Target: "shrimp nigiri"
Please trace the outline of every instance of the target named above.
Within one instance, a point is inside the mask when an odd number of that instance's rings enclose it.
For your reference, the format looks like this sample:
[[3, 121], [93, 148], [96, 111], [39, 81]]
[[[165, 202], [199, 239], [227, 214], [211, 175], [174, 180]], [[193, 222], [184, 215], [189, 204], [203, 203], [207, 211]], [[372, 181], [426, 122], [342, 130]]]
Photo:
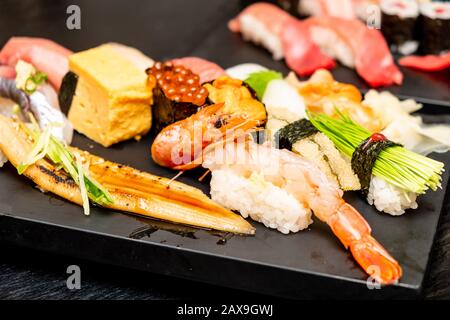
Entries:
[[[276, 149], [265, 145], [259, 145], [252, 142], [241, 142], [237, 144], [226, 143], [224, 148], [216, 148], [216, 152], [209, 152], [205, 157], [203, 166], [212, 171], [211, 190], [211, 196], [213, 200], [230, 209], [240, 211], [244, 217], [250, 216], [256, 220], [263, 222], [268, 227], [277, 228], [284, 233], [291, 231], [295, 232], [305, 228], [312, 222], [310, 215], [311, 210], [317, 218], [327, 224], [335, 235], [350, 252], [365, 272], [370, 273], [376, 266], [378, 271], [371, 276], [383, 284], [395, 283], [402, 276], [402, 270], [398, 263], [371, 235], [371, 229], [367, 222], [356, 209], [342, 199], [343, 193], [336, 184], [327, 177], [316, 165], [289, 151]], [[276, 202], [282, 202], [282, 210], [277, 206], [272, 205]]]

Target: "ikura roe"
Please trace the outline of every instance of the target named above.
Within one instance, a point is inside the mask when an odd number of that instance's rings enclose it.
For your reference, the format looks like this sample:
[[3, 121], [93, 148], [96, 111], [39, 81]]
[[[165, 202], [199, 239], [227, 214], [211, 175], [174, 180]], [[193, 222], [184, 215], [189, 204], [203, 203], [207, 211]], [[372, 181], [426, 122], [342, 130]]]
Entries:
[[156, 62], [153, 67], [147, 70], [147, 73], [154, 76], [157, 84], [167, 98], [176, 102], [182, 102], [191, 103], [201, 107], [204, 104], [208, 95], [208, 91], [201, 85], [199, 76], [194, 73], [190, 70], [180, 65], [174, 65], [170, 62]]

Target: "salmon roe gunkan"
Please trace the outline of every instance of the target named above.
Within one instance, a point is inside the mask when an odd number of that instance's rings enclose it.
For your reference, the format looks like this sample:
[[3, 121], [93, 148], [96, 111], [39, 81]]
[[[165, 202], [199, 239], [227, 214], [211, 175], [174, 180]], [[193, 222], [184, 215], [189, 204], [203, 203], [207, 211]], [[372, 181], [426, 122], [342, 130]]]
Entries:
[[158, 85], [166, 96], [167, 98], [176, 102], [192, 103], [201, 107], [205, 102], [209, 92], [201, 85], [199, 76], [194, 73], [190, 70], [182, 66], [174, 64], [170, 62], [156, 62], [153, 67], [148, 69], [147, 73], [154, 76]]

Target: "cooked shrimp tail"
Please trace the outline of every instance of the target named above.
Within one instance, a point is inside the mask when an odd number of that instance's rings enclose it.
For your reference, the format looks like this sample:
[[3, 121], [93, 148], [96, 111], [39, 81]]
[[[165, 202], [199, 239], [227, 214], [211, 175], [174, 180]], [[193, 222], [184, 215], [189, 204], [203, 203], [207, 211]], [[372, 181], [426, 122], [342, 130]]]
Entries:
[[162, 130], [154, 140], [151, 150], [153, 160], [160, 165], [174, 169], [183, 171], [192, 169], [199, 166], [203, 161], [203, 157], [207, 150], [213, 150], [208, 146], [216, 146], [245, 135], [251, 130], [261, 124], [260, 120], [250, 119], [244, 114], [232, 114], [225, 111], [223, 102], [205, 108], [190, 117], [172, 124]]
[[380, 243], [371, 236], [371, 229], [366, 220], [360, 214], [357, 210], [347, 203], [343, 203], [339, 208], [337, 212], [329, 217], [327, 223], [346, 248], [350, 250], [354, 258], [363, 269], [377, 281], [382, 284], [388, 284], [395, 283], [402, 275], [402, 269], [396, 260], [384, 249]]

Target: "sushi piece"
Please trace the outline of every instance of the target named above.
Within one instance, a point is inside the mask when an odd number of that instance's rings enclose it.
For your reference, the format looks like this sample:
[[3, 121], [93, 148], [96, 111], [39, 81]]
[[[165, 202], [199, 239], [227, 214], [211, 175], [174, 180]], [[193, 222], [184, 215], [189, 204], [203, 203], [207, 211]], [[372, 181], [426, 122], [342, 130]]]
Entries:
[[356, 190], [360, 190], [361, 186], [358, 178], [352, 168], [351, 161], [338, 151], [331, 140], [317, 129], [307, 119], [303, 119], [291, 123], [278, 131], [275, 136], [275, 141], [277, 142], [280, 149], [286, 149], [292, 151], [313, 162], [325, 173], [330, 180], [335, 182], [343, 191]]
[[277, 7], [266, 3], [257, 3], [246, 8], [234, 19], [229, 24], [230, 31], [241, 32], [245, 39], [262, 45], [270, 51], [276, 60], [284, 57], [288, 66], [300, 75], [308, 75], [321, 68], [329, 69], [335, 66], [333, 58], [337, 59], [344, 65], [351, 68], [355, 68], [358, 74], [373, 87], [401, 84], [404, 77], [395, 64], [386, 42], [379, 30], [370, 29], [361, 21], [354, 19], [346, 19], [329, 16], [313, 17], [300, 21], [296, 19]]
[[323, 54], [318, 47], [312, 41], [306, 27], [299, 21], [281, 9], [274, 5], [267, 3], [256, 3], [246, 8], [235, 18], [229, 22], [229, 29], [233, 32], [240, 32], [245, 40], [260, 44], [270, 52], [275, 60], [285, 59], [288, 66], [301, 75], [307, 75], [319, 68], [331, 68], [335, 65], [332, 59]]
[[238, 79], [233, 79], [227, 76], [221, 76], [210, 84], [208, 83], [204, 85], [208, 92], [208, 100], [215, 104], [224, 104], [223, 112], [227, 114], [242, 114], [249, 119], [255, 120], [262, 124], [266, 123], [267, 115], [265, 106], [256, 98], [251, 90], [247, 87], [246, 83]]
[[164, 128], [173, 123], [186, 118], [197, 112], [205, 103], [208, 96], [208, 91], [204, 88], [201, 85], [199, 76], [188, 69], [180, 65], [176, 66], [171, 62], [164, 62], [166, 63], [156, 62], [154, 66], [147, 71], [149, 76], [153, 78], [156, 85], [153, 91], [154, 102], [152, 108], [154, 129], [157, 134]]
[[450, 50], [450, 2], [436, 1], [434, 2], [425, 2], [420, 4], [420, 51], [424, 54], [438, 54], [445, 51]]
[[273, 137], [278, 130], [295, 121], [306, 118], [306, 109], [305, 102], [301, 95], [300, 96], [294, 87], [293, 87], [283, 79], [279, 79], [270, 81], [264, 93], [262, 101], [266, 107], [268, 115], [268, 120], [266, 126], [266, 130], [270, 138]]
[[179, 65], [183, 66], [199, 76], [201, 84], [213, 81], [214, 80], [221, 76], [225, 73], [223, 69], [218, 65], [208, 60], [196, 57], [187, 57], [183, 58], [175, 59], [171, 61], [175, 65]]
[[[375, 205], [378, 210], [386, 212], [392, 215], [399, 215], [404, 213], [406, 208], [417, 208], [416, 197], [430, 189], [434, 191], [441, 186], [441, 175], [444, 170], [444, 164], [413, 152], [390, 140], [380, 133], [373, 133], [356, 124], [348, 116], [343, 116], [338, 120], [322, 114], [310, 114], [310, 119], [314, 126], [327, 136], [335, 144], [336, 148], [351, 160], [352, 168], [357, 175], [361, 184], [362, 191], [367, 195], [369, 203]], [[378, 178], [374, 180], [374, 176]]]
[[71, 51], [50, 40], [41, 38], [21, 37], [12, 37], [0, 51], [0, 65], [6, 65], [14, 68], [18, 61], [21, 60], [30, 63], [38, 70], [47, 74], [50, 83], [58, 90], [59, 90], [63, 77], [68, 71], [68, 58], [72, 53]]
[[276, 6], [268, 3], [256, 3], [246, 8], [235, 18], [229, 22], [228, 26], [231, 31], [236, 32], [241, 32], [245, 40], [260, 44], [272, 53], [274, 60], [281, 60], [284, 56], [283, 45], [280, 36], [283, 31], [285, 23], [294, 20], [295, 18]]
[[369, 84], [373, 87], [386, 86], [396, 84], [401, 84], [403, 80], [403, 75], [395, 64], [392, 56], [387, 44], [380, 31], [374, 29], [370, 29], [362, 22], [358, 20], [350, 20], [333, 17], [311, 17], [304, 22], [310, 29], [312, 39], [326, 54], [338, 60], [344, 65], [351, 68], [355, 68], [358, 74]]
[[133, 62], [117, 52], [112, 45], [102, 45], [101, 46], [74, 54], [69, 57], [70, 72], [63, 84], [68, 84], [59, 91], [60, 101], [64, 104], [71, 102], [68, 117], [76, 130], [105, 147], [133, 138], [138, 139], [150, 131], [152, 121], [151, 106], [153, 102], [152, 91], [156, 82], [151, 82], [145, 72], [137, 67]]
[[334, 68], [336, 64], [332, 58], [316, 44], [312, 36], [310, 28], [303, 22], [295, 20], [292, 20], [284, 25], [281, 37], [286, 63], [293, 71], [302, 76], [307, 76], [319, 69], [330, 69]]
[[339, 113], [348, 114], [351, 119], [371, 131], [381, 131], [385, 126], [378, 114], [371, 106], [362, 103], [362, 96], [359, 90], [353, 84], [342, 83], [335, 80], [330, 72], [326, 70], [318, 70], [306, 81], [300, 82], [292, 72], [286, 79], [289, 84], [296, 88], [299, 95], [301, 95], [305, 102], [306, 108], [313, 113], [323, 113], [333, 117], [339, 117]]
[[337, 237], [343, 244], [345, 248], [350, 250], [354, 258], [367, 273], [369, 267], [378, 266], [381, 272], [375, 276], [382, 284], [389, 284], [398, 280], [402, 273], [401, 267], [371, 235], [371, 229], [363, 217], [351, 206], [342, 199], [342, 192], [335, 183], [329, 180], [323, 172], [313, 163], [289, 151], [276, 149], [266, 145], [260, 145], [250, 142], [243, 142], [239, 144], [228, 144], [218, 152], [211, 152], [206, 155], [203, 166], [212, 171], [211, 188], [211, 198], [229, 209], [239, 211], [244, 217], [248, 216], [263, 223], [270, 228], [276, 229], [283, 233], [295, 232], [307, 228], [312, 222], [311, 212], [320, 220], [326, 223]]
[[[183, 171], [194, 169], [202, 164], [205, 154], [218, 145], [223, 144], [229, 140], [233, 141], [246, 136], [255, 128], [260, 125], [260, 121], [251, 118], [252, 113], [248, 114], [243, 110], [235, 109], [236, 104], [231, 104], [222, 102], [214, 105], [207, 106], [191, 116], [185, 119], [174, 123], [166, 127], [156, 136], [151, 147], [151, 152], [154, 162], [161, 166]], [[231, 108], [231, 112], [225, 112], [225, 108]], [[236, 99], [232, 95], [231, 99]]]
[[410, 54], [417, 50], [418, 42], [414, 40], [416, 24], [419, 16], [419, 6], [416, 0], [380, 0], [380, 7], [382, 15], [381, 26], [381, 30], [388, 43], [394, 47], [394, 49], [403, 54]]
[[[197, 227], [249, 235], [253, 235], [256, 231], [249, 223], [236, 214], [222, 207], [210, 199], [200, 190], [182, 183], [157, 176], [106, 160], [79, 149], [60, 144], [51, 143], [48, 148], [52, 150], [51, 156], [48, 152], [41, 158], [28, 164], [22, 173], [31, 180], [41, 189], [55, 194], [75, 204], [84, 205], [83, 192], [79, 179], [82, 168], [88, 167], [88, 175], [83, 175], [89, 197], [91, 201], [105, 208]], [[9, 118], [0, 115], [0, 149], [7, 157], [11, 164], [20, 169], [33, 148], [32, 139], [27, 131], [20, 124]], [[62, 165], [59, 157], [65, 157]]]
[[35, 87], [35, 91], [27, 93], [20, 88], [17, 87], [17, 81], [10, 79], [0, 78], [0, 98], [5, 99], [4, 105], [2, 109], [8, 108], [12, 110], [14, 105], [20, 106], [19, 107], [20, 112], [9, 111], [8, 113], [0, 112], [7, 115], [14, 115], [24, 121], [31, 122], [30, 115], [31, 113], [33, 120], [35, 120], [43, 131], [49, 126], [51, 134], [60, 140], [69, 143], [72, 141], [73, 131], [73, 127], [64, 114], [59, 110], [59, 106], [54, 104], [50, 101], [44, 91]]

